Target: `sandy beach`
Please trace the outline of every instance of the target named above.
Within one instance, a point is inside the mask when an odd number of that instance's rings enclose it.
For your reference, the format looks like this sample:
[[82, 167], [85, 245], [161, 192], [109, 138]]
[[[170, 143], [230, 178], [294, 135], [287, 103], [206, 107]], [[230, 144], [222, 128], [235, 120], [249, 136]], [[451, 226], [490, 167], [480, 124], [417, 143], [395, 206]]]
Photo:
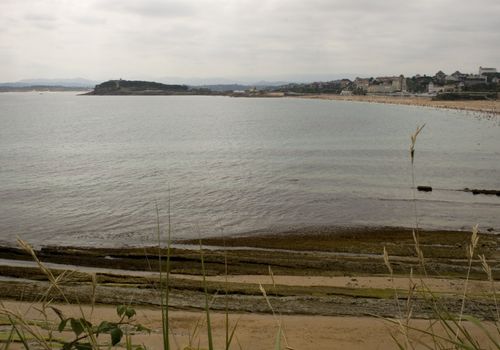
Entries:
[[[252, 235], [229, 238], [216, 237], [205, 241], [204, 257], [206, 285], [200, 267], [200, 251], [179, 248], [190, 241], [177, 242], [178, 246], [172, 250], [170, 262], [169, 299], [172, 340], [180, 350], [191, 344], [196, 348], [207, 349], [204, 327], [198, 328], [198, 335], [192, 336], [197, 323], [204, 322], [205, 289], [211, 299], [210, 307], [215, 347], [221, 350], [225, 337], [224, 310], [228, 310], [231, 323], [239, 319], [233, 349], [261, 349], [273, 348], [278, 326], [274, 313], [281, 315], [289, 349], [397, 349], [391, 335], [398, 335], [399, 328], [389, 321], [405, 315], [408, 295], [413, 292], [411, 325], [420, 329], [427, 327], [433, 314], [425, 295], [429, 289], [439, 298], [439, 305], [449, 312], [460, 313], [463, 289], [467, 288], [467, 301], [464, 312], [482, 319], [487, 327], [493, 327], [489, 320], [494, 318], [495, 302], [491, 295], [492, 288], [499, 289], [499, 284], [488, 282], [477, 260], [470, 272], [470, 280], [466, 283], [467, 263], [462, 250], [470, 240], [470, 232], [449, 232], [423, 231], [420, 236], [422, 247], [425, 251], [428, 277], [418, 267], [408, 230], [404, 228], [341, 229], [326, 228], [277, 234]], [[54, 276], [60, 279], [58, 290], [51, 288], [46, 275], [31, 261], [32, 257], [19, 249], [0, 246], [0, 299], [3, 303], [0, 318], [4, 326], [9, 324], [5, 317], [8, 309], [38, 324], [41, 320], [39, 300], [46, 294], [53, 305], [67, 316], [82, 317], [79, 304], [83, 306], [85, 317], [93, 323], [116, 320], [116, 305], [131, 304], [137, 311], [137, 321], [152, 330], [152, 335], [141, 332], [132, 335], [135, 344], [143, 344], [149, 349], [159, 349], [161, 345], [160, 281], [158, 270], [157, 248], [113, 248], [47, 247], [36, 252]], [[484, 254], [493, 267], [492, 274], [497, 279], [500, 271], [496, 268], [498, 236], [483, 234], [476, 253]], [[389, 251], [395, 276], [389, 274], [380, 253], [385, 245]], [[471, 332], [481, 342], [486, 341], [485, 333], [468, 323]], [[49, 326], [55, 329], [58, 323], [55, 312], [49, 312]], [[69, 329], [62, 333], [54, 332], [59, 338], [70, 339]], [[429, 342], [417, 332], [410, 337]], [[222, 239], [230, 250], [220, 250]], [[94, 300], [96, 305], [92, 316], [90, 305]], [[267, 300], [263, 295], [260, 285], [267, 291]], [[225, 259], [229, 273], [225, 277]], [[66, 304], [63, 293], [71, 304]]]
[[[389, 320], [371, 317], [340, 317], [288, 315], [280, 317], [287, 341], [282, 341], [284, 349], [319, 350], [355, 350], [398, 349], [391, 335], [402, 339], [397, 326]], [[238, 322], [233, 343], [230, 349], [274, 349], [278, 327], [276, 318], [271, 315], [241, 313], [230, 315], [229, 321], [232, 326]], [[204, 323], [195, 334], [196, 322], [203, 322], [205, 316], [202, 311], [184, 311], [170, 311], [171, 333], [171, 341], [175, 349], [184, 349], [190, 344], [195, 348], [207, 349], [206, 327]], [[152, 350], [162, 348], [161, 315], [159, 308], [137, 307], [136, 320], [152, 330], [151, 335], [144, 332], [132, 334], [132, 342], [137, 345], [141, 344]], [[95, 325], [104, 320], [116, 320], [116, 307], [108, 305], [97, 305], [92, 314], [90, 306], [79, 307], [57, 304], [52, 305], [61, 310], [66, 317], [81, 317], [82, 313]], [[223, 349], [225, 336], [225, 313], [213, 312], [211, 316], [215, 349]], [[8, 301], [3, 303], [4, 308], [40, 321], [40, 314], [36, 311], [42, 305]], [[411, 326], [417, 328], [426, 329], [430, 323], [426, 320], [413, 320]], [[479, 341], [485, 341], [485, 335], [479, 330], [468, 325], [471, 332]], [[62, 333], [54, 332], [56, 338], [71, 339], [72, 333], [68, 330]], [[409, 337], [429, 342], [430, 338], [413, 332]], [[58, 320], [54, 312], [49, 312], [49, 320], [57, 324]], [[424, 349], [425, 347], [416, 345], [415, 349]], [[101, 339], [107, 339], [108, 335], [101, 335]], [[441, 330], [437, 334], [445, 334]]]
[[310, 95], [300, 96], [300, 98], [347, 101], [373, 103], [395, 104], [402, 105], [409, 105], [433, 108], [438, 108], [462, 110], [481, 113], [487, 115], [498, 116], [500, 113], [500, 100], [468, 100], [446, 101], [432, 100], [431, 97], [382, 96], [372, 95], [367, 95], [343, 96], [332, 94], [323, 94], [319, 95]]

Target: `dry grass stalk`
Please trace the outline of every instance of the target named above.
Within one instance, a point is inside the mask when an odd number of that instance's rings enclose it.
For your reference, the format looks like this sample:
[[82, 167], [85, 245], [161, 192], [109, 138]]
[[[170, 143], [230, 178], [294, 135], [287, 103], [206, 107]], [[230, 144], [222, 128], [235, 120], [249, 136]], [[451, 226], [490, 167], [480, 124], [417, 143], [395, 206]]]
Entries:
[[288, 349], [293, 350], [293, 348], [289, 346], [286, 335], [283, 328], [282, 321], [281, 319], [277, 317], [274, 308], [273, 308], [269, 298], [266, 291], [264, 287], [259, 282], [259, 288], [267, 304], [271, 311], [274, 318], [277, 323], [279, 329], [278, 334], [283, 337], [283, 339], [285, 342], [285, 347]]
[[411, 134], [410, 154], [412, 165], [414, 161], [415, 147], [417, 137], [422, 130], [425, 126], [425, 124], [421, 125], [423, 126], [417, 126], [415, 133]]
[[471, 241], [467, 248], [468, 266], [462, 297], [462, 300], [460, 312], [458, 320], [457, 329], [455, 335], [455, 339], [457, 338], [460, 331], [461, 322], [462, 322], [466, 299], [468, 290], [468, 286], [474, 253], [475, 249], [477, 246], [479, 238], [478, 231], [478, 225], [476, 224], [472, 229]]
[[495, 283], [493, 277], [491, 268], [487, 262], [487, 261], [484, 254], [482, 255], [478, 255], [479, 259], [480, 259], [483, 271], [487, 274], [488, 281], [490, 282], [491, 286], [490, 286], [494, 301], [495, 305], [496, 317], [496, 322], [500, 321], [500, 312], [498, 307], [498, 303], [497, 301]]
[[425, 264], [423, 264], [423, 255], [420, 248], [418, 244], [419, 240], [418, 233], [419, 229], [416, 193], [415, 168], [414, 169], [415, 147], [417, 138], [420, 133], [425, 126], [425, 123], [421, 126], [417, 126], [415, 133], [411, 134], [410, 137], [411, 141], [410, 146], [411, 172], [412, 178], [413, 207], [415, 223], [415, 228], [413, 234], [414, 240], [416, 243], [417, 256], [421, 262], [421, 266], [423, 269], [425, 275], [427, 275], [425, 268]]
[[385, 245], [383, 248], [383, 256], [384, 262], [392, 277], [393, 273], [393, 270], [389, 260], [389, 257]]

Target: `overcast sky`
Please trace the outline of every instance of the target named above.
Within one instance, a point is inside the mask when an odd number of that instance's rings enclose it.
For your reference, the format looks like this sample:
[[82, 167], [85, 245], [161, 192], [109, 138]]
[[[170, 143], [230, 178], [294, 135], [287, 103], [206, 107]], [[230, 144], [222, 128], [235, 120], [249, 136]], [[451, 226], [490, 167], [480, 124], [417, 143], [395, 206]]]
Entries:
[[146, 79], [165, 77], [219, 77], [238, 80], [245, 79], [289, 80], [299, 76], [354, 74], [370, 76], [425, 73], [432, 74], [441, 69], [448, 73], [455, 71], [476, 72], [479, 65], [500, 67], [500, 0], [494, 0], [279, 0], [0, 0], [0, 81], [13, 81], [26, 78], [60, 78], [83, 77], [96, 80], [106, 80], [111, 78]]

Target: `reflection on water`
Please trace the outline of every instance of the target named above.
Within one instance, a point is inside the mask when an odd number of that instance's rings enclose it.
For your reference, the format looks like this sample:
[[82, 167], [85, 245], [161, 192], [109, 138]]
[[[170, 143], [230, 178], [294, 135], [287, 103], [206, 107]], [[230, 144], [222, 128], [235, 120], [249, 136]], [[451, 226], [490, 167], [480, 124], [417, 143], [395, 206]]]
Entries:
[[263, 229], [280, 230], [284, 228], [314, 225], [352, 226], [365, 225], [411, 226], [413, 222], [411, 179], [408, 155], [409, 135], [417, 125], [427, 124], [417, 143], [416, 164], [417, 184], [433, 186], [432, 193], [418, 193], [420, 225], [427, 228], [469, 229], [475, 223], [500, 231], [500, 198], [454, 191], [465, 187], [500, 189], [500, 128], [496, 119], [474, 117], [465, 112], [390, 105], [294, 99], [259, 99], [183, 96], [77, 96], [69, 93], [43, 94], [0, 94], [0, 241], [13, 242], [18, 235], [33, 242], [48, 244], [111, 245], [142, 244], [154, 241], [155, 201], [159, 206], [165, 225], [169, 197], [175, 237], [191, 237], [219, 234], [221, 226], [226, 234]]

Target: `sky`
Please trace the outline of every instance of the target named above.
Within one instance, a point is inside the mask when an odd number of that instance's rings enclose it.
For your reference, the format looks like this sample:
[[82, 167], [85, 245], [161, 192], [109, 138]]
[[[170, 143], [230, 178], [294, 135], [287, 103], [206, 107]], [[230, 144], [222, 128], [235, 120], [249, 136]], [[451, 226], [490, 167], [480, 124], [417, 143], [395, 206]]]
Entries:
[[433, 74], [440, 70], [451, 73], [458, 69], [463, 72], [477, 72], [479, 65], [500, 68], [500, 0], [494, 0], [280, 0], [4, 0], [0, 0], [0, 82], [32, 78], [66, 78], [81, 77], [99, 81], [111, 79], [220, 78], [236, 81], [282, 80], [319, 80], [337, 75], [363, 76]]

